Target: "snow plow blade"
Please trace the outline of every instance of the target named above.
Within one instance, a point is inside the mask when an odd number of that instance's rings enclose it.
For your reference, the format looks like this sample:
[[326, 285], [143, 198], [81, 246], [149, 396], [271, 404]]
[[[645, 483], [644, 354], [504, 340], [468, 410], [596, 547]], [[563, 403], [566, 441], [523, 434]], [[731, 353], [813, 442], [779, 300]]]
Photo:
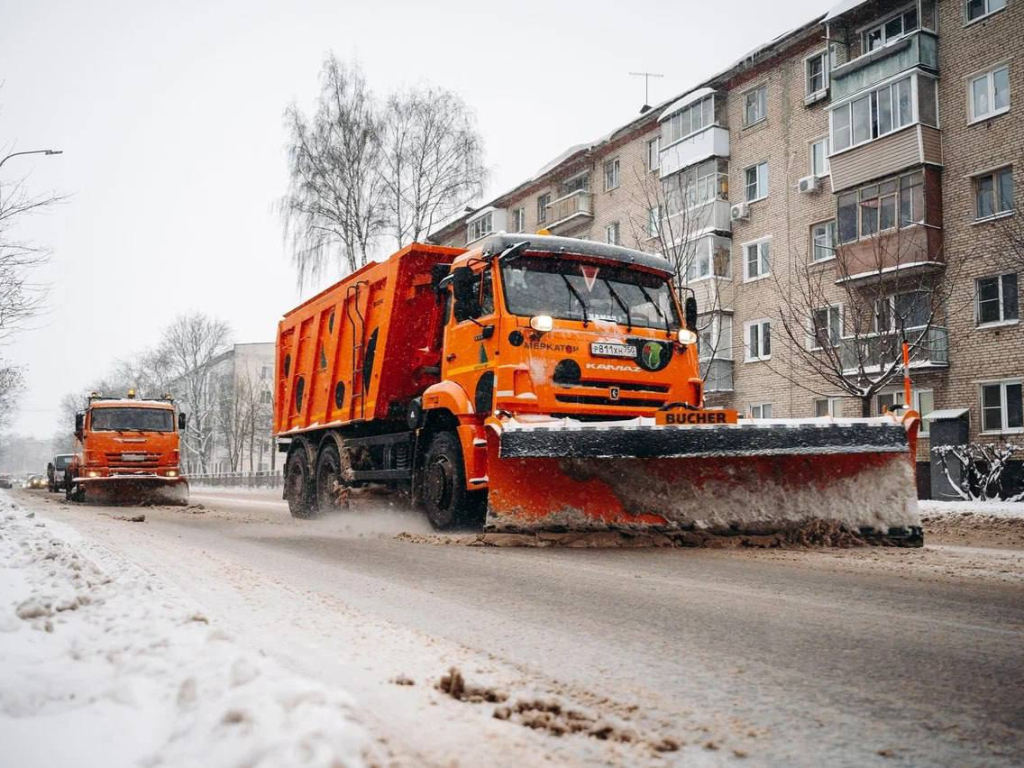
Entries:
[[110, 477], [90, 479], [80, 478], [78, 482], [86, 501], [116, 505], [160, 505], [183, 506], [188, 505], [189, 495], [189, 486], [185, 477], [174, 480], [147, 476], [136, 477], [128, 476], [114, 476]]
[[919, 418], [915, 412], [864, 419], [761, 420], [714, 426], [659, 426], [651, 419], [637, 419], [612, 425], [562, 421], [492, 423], [488, 435], [489, 499], [485, 530], [491, 532], [648, 531], [666, 533], [694, 531], [716, 535], [763, 535], [797, 530], [823, 523], [876, 542], [918, 547], [923, 543], [913, 467]]

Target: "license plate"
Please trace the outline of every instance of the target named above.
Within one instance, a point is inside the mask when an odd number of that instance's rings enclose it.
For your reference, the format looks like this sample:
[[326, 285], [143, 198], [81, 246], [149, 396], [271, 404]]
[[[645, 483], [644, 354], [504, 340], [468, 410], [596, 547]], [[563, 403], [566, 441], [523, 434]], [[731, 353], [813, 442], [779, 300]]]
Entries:
[[663, 425], [679, 425], [692, 426], [722, 424], [736, 424], [739, 416], [735, 410], [693, 410], [681, 408], [675, 408], [664, 411], [657, 411], [655, 415], [656, 424]]
[[122, 460], [129, 462], [137, 462], [146, 461], [147, 458], [145, 454], [125, 453], [127, 454], [122, 454]]
[[637, 350], [636, 346], [632, 345], [605, 343], [591, 343], [591, 354], [595, 356], [611, 357], [633, 359], [637, 357]]

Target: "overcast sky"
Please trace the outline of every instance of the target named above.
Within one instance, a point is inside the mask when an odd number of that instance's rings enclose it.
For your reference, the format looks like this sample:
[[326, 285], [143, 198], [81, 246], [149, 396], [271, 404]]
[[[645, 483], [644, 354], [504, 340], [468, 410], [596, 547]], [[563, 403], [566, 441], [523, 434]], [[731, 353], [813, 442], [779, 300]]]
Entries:
[[716, 3], [652, 0], [639, 4], [598, 0], [568, 2], [326, 1], [203, 0], [199, 2], [0, 0], [0, 153], [48, 147], [63, 149], [62, 157], [14, 158], [0, 170], [0, 185], [27, 175], [32, 191], [58, 190], [72, 195], [68, 203], [23, 228], [21, 234], [53, 249], [54, 258], [42, 277], [51, 285], [49, 313], [0, 353], [27, 368], [27, 388], [14, 430], [47, 438], [55, 432], [59, 398], [103, 374], [118, 359], [151, 345], [176, 314], [199, 309], [227, 319], [237, 341], [273, 341], [277, 318], [300, 299], [274, 205], [287, 186], [282, 111], [293, 100], [308, 111], [312, 105], [325, 52], [360, 61], [371, 86], [380, 93], [424, 82], [457, 91], [476, 113], [492, 175], [489, 197], [516, 184], [572, 144], [596, 138], [635, 115], [643, 102], [643, 80], [627, 75], [631, 70], [665, 73], [651, 84], [651, 104], [664, 101], [728, 65], [751, 48], [828, 10], [829, 0], [720, 0]]

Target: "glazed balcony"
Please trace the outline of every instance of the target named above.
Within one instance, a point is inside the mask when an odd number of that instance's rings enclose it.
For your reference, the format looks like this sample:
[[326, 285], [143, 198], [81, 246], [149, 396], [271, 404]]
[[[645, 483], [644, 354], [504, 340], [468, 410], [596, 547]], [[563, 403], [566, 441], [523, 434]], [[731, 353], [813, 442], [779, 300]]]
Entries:
[[585, 190], [577, 190], [553, 201], [546, 206], [547, 216], [547, 228], [553, 231], [557, 228], [568, 228], [592, 219], [594, 215], [593, 210], [593, 193]]
[[[880, 334], [840, 340], [840, 357], [844, 370], [844, 375], [855, 375], [863, 365], [865, 372], [879, 371], [902, 358], [902, 337], [895, 333]], [[912, 346], [910, 367], [915, 369], [928, 368], [944, 368], [949, 366], [949, 331], [943, 327], [933, 326], [927, 329], [907, 330], [907, 339]]]

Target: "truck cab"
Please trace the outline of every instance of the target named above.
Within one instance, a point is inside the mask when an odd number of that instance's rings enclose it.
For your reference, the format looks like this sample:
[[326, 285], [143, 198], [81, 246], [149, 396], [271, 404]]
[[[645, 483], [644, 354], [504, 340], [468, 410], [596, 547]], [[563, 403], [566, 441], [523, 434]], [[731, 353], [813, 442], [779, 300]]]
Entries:
[[69, 500], [82, 500], [86, 495], [133, 503], [151, 500], [181, 502], [187, 501], [187, 482], [180, 467], [180, 434], [186, 429], [186, 416], [178, 412], [170, 395], [157, 400], [140, 399], [130, 390], [126, 398], [103, 397], [95, 393], [90, 396], [87, 409], [75, 415], [76, 452], [65, 470], [65, 492]]
[[53, 493], [65, 488], [65, 473], [74, 458], [74, 454], [56, 454], [47, 466], [48, 491]]

